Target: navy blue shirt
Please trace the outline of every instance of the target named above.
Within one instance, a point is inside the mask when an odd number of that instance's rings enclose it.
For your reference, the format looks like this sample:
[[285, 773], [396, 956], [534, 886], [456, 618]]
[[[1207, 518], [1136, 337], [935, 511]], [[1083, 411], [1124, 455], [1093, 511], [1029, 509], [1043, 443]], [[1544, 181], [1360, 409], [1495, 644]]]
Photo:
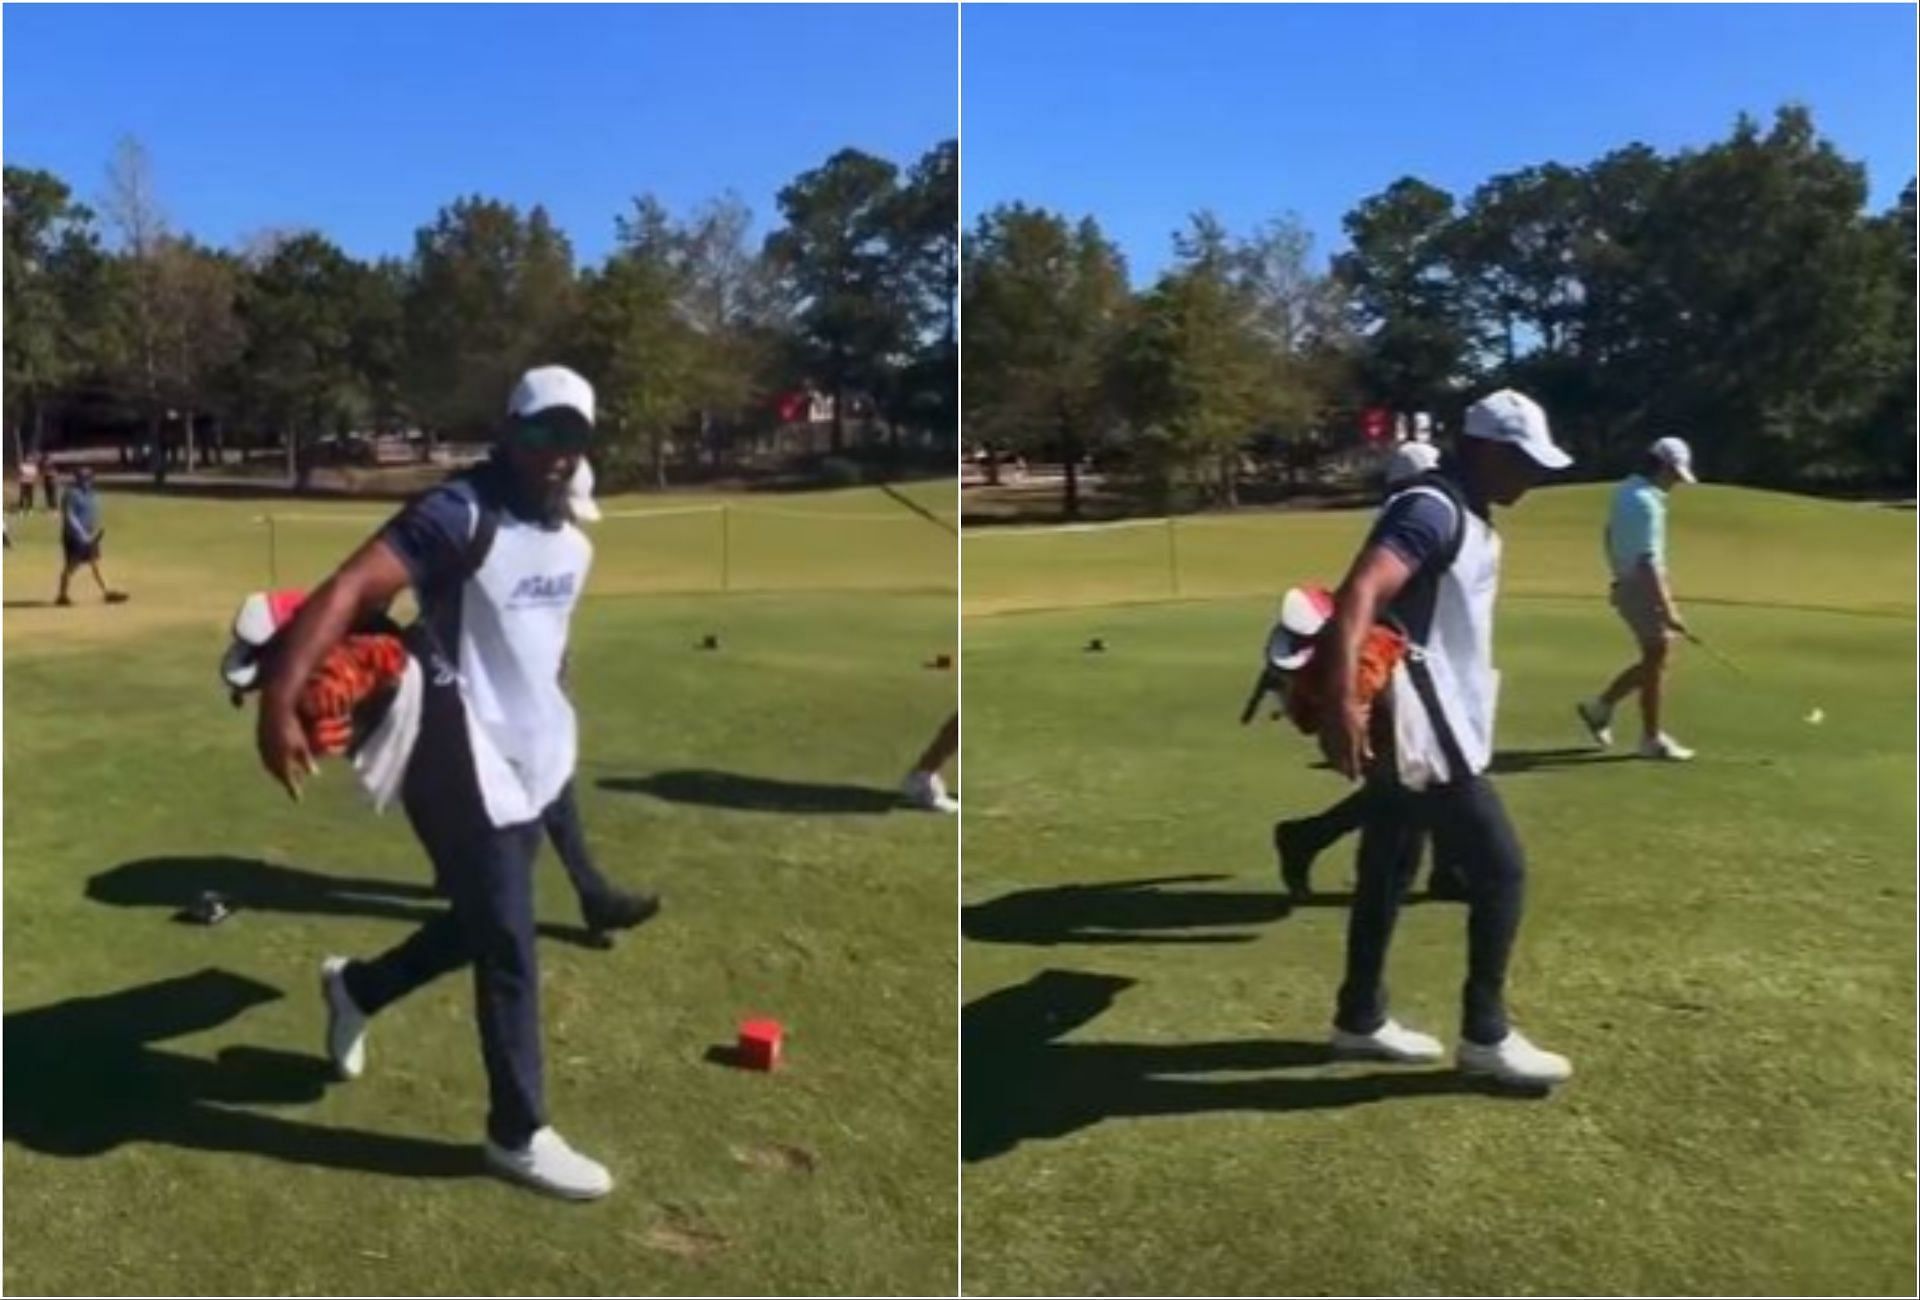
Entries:
[[1368, 546], [1382, 546], [1394, 553], [1416, 573], [1431, 559], [1443, 553], [1450, 544], [1459, 523], [1457, 513], [1450, 504], [1427, 492], [1405, 494], [1394, 501], [1377, 520], [1368, 539]]
[[410, 502], [385, 525], [380, 536], [401, 560], [416, 592], [436, 591], [464, 580], [470, 570], [468, 552], [475, 524], [471, 499], [446, 483]]

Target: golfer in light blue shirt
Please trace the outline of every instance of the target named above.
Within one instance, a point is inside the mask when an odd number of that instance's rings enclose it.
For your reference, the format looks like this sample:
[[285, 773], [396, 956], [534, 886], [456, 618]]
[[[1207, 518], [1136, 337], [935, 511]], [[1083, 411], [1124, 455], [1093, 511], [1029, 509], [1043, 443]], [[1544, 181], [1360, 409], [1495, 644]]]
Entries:
[[1640, 648], [1640, 659], [1619, 674], [1600, 696], [1577, 703], [1577, 713], [1597, 744], [1604, 748], [1612, 744], [1611, 720], [1614, 707], [1629, 694], [1639, 693], [1643, 727], [1640, 756], [1678, 762], [1693, 758], [1693, 751], [1677, 743], [1661, 726], [1664, 681], [1671, 635], [1687, 633], [1669, 583], [1666, 549], [1668, 495], [1678, 483], [1696, 483], [1689, 444], [1676, 437], [1663, 437], [1651, 445], [1641, 469], [1618, 485], [1613, 494], [1604, 542], [1612, 578], [1611, 601]]

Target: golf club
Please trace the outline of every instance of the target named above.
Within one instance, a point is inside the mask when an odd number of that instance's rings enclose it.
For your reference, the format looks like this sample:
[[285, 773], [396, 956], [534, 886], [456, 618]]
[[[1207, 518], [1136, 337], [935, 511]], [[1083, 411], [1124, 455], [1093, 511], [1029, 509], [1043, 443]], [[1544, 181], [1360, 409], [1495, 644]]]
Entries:
[[1709, 644], [1689, 629], [1683, 634], [1689, 642], [1706, 653], [1717, 662], [1744, 680], [1751, 682], [1752, 678], [1742, 667], [1725, 654]]
[[[1690, 630], [1683, 634], [1689, 642], [1703, 651], [1749, 686], [1756, 685], [1755, 679], [1733, 659], [1707, 643]], [[1825, 716], [1823, 709], [1815, 704], [1801, 719], [1810, 725], [1819, 725], [1824, 722]]]

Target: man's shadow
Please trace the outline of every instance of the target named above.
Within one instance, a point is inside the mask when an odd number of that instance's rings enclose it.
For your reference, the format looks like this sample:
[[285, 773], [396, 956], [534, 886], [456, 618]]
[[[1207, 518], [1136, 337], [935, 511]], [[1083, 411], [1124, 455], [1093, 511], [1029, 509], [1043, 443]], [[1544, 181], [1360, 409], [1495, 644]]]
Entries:
[[1026, 982], [979, 998], [964, 1008], [962, 1032], [962, 1156], [970, 1164], [1006, 1154], [1026, 1139], [1059, 1138], [1105, 1120], [1222, 1111], [1292, 1111], [1342, 1107], [1393, 1099], [1490, 1091], [1487, 1087], [1449, 1070], [1383, 1070], [1362, 1075], [1272, 1074], [1254, 1078], [1208, 1079], [1208, 1074], [1311, 1069], [1332, 1063], [1331, 1053], [1323, 1042], [1253, 1039], [1189, 1043], [1059, 1042], [1062, 1037], [1099, 1017], [1134, 980], [1069, 970], [1046, 970]]
[[859, 785], [795, 781], [704, 769], [659, 771], [643, 777], [609, 777], [598, 782], [600, 788], [615, 792], [645, 794], [665, 801], [745, 811], [793, 814], [883, 814], [907, 808], [907, 801], [896, 791]]
[[1630, 752], [1606, 752], [1590, 746], [1498, 751], [1492, 757], [1488, 769], [1491, 774], [1520, 774], [1634, 761], [1637, 756]]
[[[207, 890], [222, 894], [237, 911], [264, 911], [303, 915], [368, 917], [419, 925], [441, 914], [448, 906], [430, 886], [420, 883], [336, 876], [255, 859], [213, 855], [145, 858], [131, 861], [94, 875], [86, 882], [85, 895], [91, 900], [115, 906], [185, 909]], [[585, 927], [540, 922], [537, 928], [542, 937], [583, 946], [596, 946]]]
[[154, 1043], [211, 1029], [282, 994], [268, 985], [211, 967], [195, 974], [7, 1014], [4, 1019], [5, 1140], [43, 1154], [65, 1157], [96, 1157], [129, 1142], [149, 1142], [199, 1150], [253, 1154], [297, 1164], [411, 1177], [460, 1177], [480, 1172], [473, 1146], [308, 1124], [235, 1107], [306, 1104], [319, 1100], [330, 1076], [325, 1062], [313, 1057], [258, 1048], [228, 1047], [212, 1060], [161, 1050]]
[[[1630, 752], [1610, 752], [1586, 745], [1562, 747], [1497, 751], [1491, 756], [1487, 770], [1490, 775], [1517, 774], [1600, 765], [1634, 760], [1637, 756]], [[1318, 758], [1307, 765], [1314, 771], [1333, 771], [1332, 764], [1323, 758]]]
[[1222, 875], [1183, 875], [1055, 886], [1013, 892], [962, 908], [962, 934], [972, 941], [1050, 946], [1061, 944], [1216, 944], [1248, 942], [1257, 936], [1247, 928], [1286, 918], [1290, 904], [1278, 890], [1240, 891], [1166, 888], [1224, 880]]

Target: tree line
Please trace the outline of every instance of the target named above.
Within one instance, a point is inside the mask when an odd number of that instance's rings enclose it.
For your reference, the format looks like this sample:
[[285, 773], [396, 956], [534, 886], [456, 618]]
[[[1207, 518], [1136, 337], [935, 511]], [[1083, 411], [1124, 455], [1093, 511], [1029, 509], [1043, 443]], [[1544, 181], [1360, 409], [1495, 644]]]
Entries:
[[281, 447], [296, 482], [305, 485], [322, 444], [352, 433], [416, 432], [427, 455], [437, 440], [486, 438], [497, 425], [512, 378], [531, 364], [562, 361], [590, 376], [600, 393], [602, 474], [665, 485], [674, 466], [720, 471], [796, 416], [794, 394], [831, 398], [827, 453], [844, 458], [951, 457], [956, 417], [958, 235], [956, 142], [943, 141], [906, 166], [850, 147], [796, 177], [777, 194], [778, 225], [756, 242], [751, 209], [730, 193], [678, 214], [646, 194], [615, 218], [615, 248], [599, 265], [583, 266], [548, 212], [473, 194], [450, 202], [415, 232], [410, 256], [356, 260], [316, 229], [268, 230], [233, 248], [210, 247], [168, 222], [144, 148], [128, 139], [116, 151], [97, 205], [50, 171], [5, 167], [5, 408], [9, 458], [45, 449], [70, 431], [115, 427], [145, 448], [156, 478], [239, 445]]
[[1172, 263], [1146, 288], [1132, 288], [1123, 257], [1096, 222], [1011, 203], [985, 213], [964, 243], [964, 435], [994, 457], [1034, 454], [1066, 464], [1065, 514], [1079, 513], [1079, 467], [1091, 461], [1162, 508], [1237, 500], [1249, 474], [1284, 482], [1359, 441], [1363, 410], [1427, 411], [1453, 429], [1466, 402], [1492, 386], [1515, 385], [1539, 397], [1586, 474], [1622, 473], [1655, 435], [1684, 434], [1714, 479], [1775, 487], [1913, 492], [1915, 469], [1915, 186], [1911, 179], [1889, 211], [1869, 212], [1866, 170], [1819, 135], [1807, 109], [1787, 105], [1765, 127], [1743, 114], [1723, 141], [1667, 154], [1633, 143], [1580, 166], [1551, 162], [1492, 177], [1463, 197], [1410, 175], [1359, 202], [1342, 221], [1348, 247], [1323, 263], [1299, 220], [1285, 216], [1238, 234], [1204, 211], [1174, 237]]

